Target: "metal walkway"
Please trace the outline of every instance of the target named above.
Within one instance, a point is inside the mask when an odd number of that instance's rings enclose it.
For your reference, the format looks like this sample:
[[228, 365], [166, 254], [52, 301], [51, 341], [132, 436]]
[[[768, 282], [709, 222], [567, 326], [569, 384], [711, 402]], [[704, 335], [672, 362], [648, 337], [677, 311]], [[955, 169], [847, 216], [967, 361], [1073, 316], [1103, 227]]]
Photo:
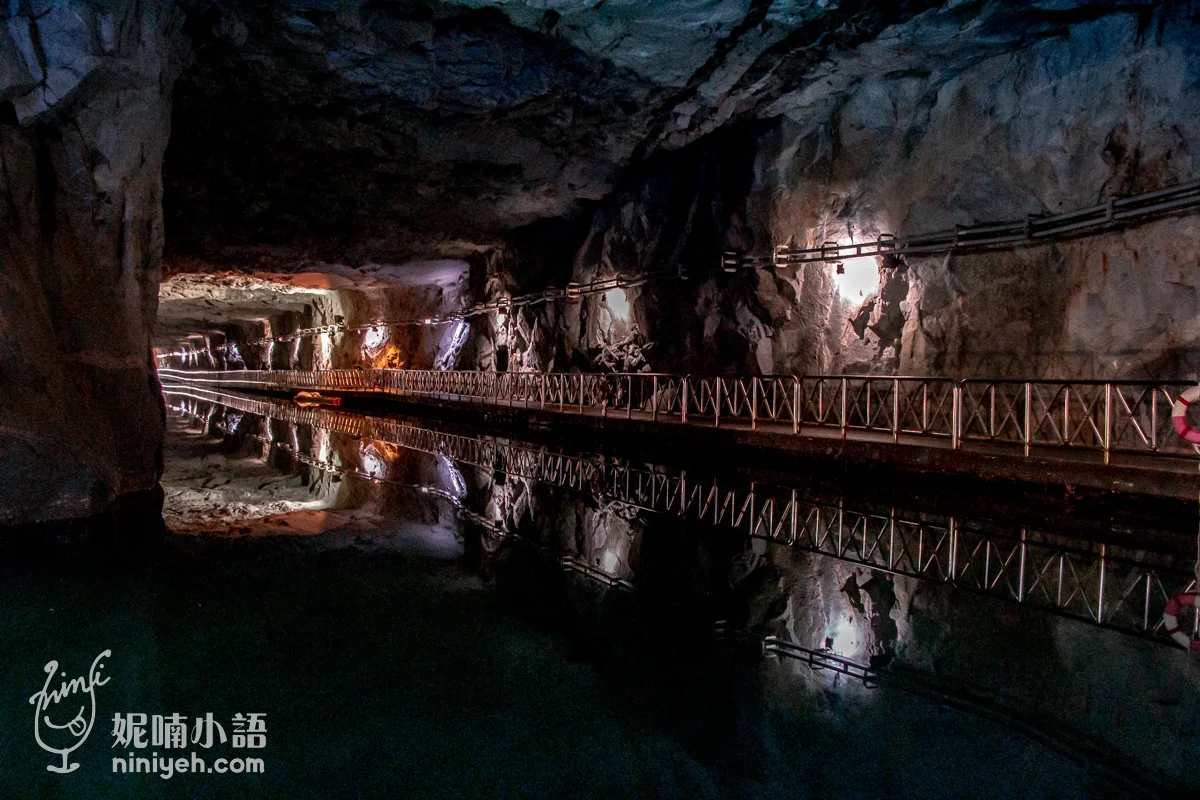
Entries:
[[363, 369], [308, 371], [204, 371], [159, 369], [161, 379], [208, 387], [289, 392], [304, 390], [388, 395], [404, 401], [484, 406], [645, 423], [761, 433], [756, 443], [769, 445], [774, 436], [862, 442], [867, 445], [901, 445], [1094, 467], [1121, 466], [1187, 477], [1197, 475], [1197, 455], [1174, 433], [1170, 407], [1190, 382], [1002, 381], [872, 376], [771, 376], [734, 378], [648, 373], [513, 373]]

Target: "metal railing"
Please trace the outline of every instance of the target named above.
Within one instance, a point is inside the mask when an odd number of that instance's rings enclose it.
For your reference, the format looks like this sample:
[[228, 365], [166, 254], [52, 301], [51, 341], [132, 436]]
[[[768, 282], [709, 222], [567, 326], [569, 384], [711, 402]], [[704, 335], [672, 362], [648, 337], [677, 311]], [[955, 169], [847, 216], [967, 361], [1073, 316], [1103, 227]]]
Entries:
[[1026, 456], [1064, 450], [1097, 453], [1108, 463], [1114, 453], [1195, 458], [1192, 448], [1174, 433], [1170, 409], [1182, 391], [1196, 384], [1180, 381], [1146, 382], [963, 380], [901, 376], [801, 376], [706, 377], [657, 373], [514, 373], [369, 369], [329, 370], [198, 371], [161, 369], [164, 380], [182, 380], [195, 385], [282, 391], [307, 390], [382, 393], [415, 400], [440, 400], [717, 427], [745, 427], [798, 434], [807, 429], [834, 430], [844, 438], [851, 434], [875, 434], [877, 439], [938, 442], [957, 450], [966, 444], [999, 446]]
[[462, 436], [395, 420], [326, 408], [301, 408], [279, 401], [236, 396], [183, 386], [166, 389], [167, 393], [215, 403], [262, 416], [339, 431], [353, 436], [388, 442], [488, 470], [590, 494], [606, 503], [618, 503], [650, 513], [678, 515], [796, 549], [894, 575], [901, 575], [1002, 599], [1170, 644], [1162, 629], [1161, 617], [1167, 598], [1195, 589], [1194, 574], [1164, 557], [1066, 537], [1058, 532], [1031, 528], [999, 529], [987, 523], [889, 508], [883, 511], [848, 507], [845, 501], [808, 496], [794, 489], [735, 480], [697, 479], [687, 473], [603, 458], [567, 454], [552, 449], [494, 437]]
[[1187, 183], [1161, 190], [1132, 196], [1113, 198], [1104, 203], [1055, 215], [1028, 216], [1020, 220], [965, 226], [898, 239], [886, 233], [871, 241], [842, 244], [830, 241], [814, 247], [801, 248], [784, 245], [775, 247], [771, 261], [762, 256], [747, 256], [732, 252], [725, 255], [722, 263], [727, 271], [768, 266], [839, 261], [855, 258], [892, 255], [924, 255], [965, 250], [1007, 248], [1095, 233], [1165, 215], [1200, 208], [1200, 180]]

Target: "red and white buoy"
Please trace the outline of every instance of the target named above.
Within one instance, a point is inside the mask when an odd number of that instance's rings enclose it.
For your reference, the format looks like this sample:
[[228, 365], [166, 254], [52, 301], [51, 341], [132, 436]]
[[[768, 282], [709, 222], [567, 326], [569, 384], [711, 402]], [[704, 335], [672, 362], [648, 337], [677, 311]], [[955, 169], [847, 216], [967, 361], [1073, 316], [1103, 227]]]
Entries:
[[1163, 618], [1164, 627], [1173, 640], [1189, 651], [1200, 652], [1200, 639], [1195, 639], [1181, 629], [1178, 622], [1178, 614], [1183, 606], [1200, 607], [1200, 595], [1193, 592], [1185, 592], [1169, 599], [1164, 607]]
[[1172, 407], [1172, 421], [1178, 435], [1186, 441], [1193, 444], [1200, 444], [1200, 432], [1189, 425], [1186, 418], [1187, 411], [1191, 404], [1200, 398], [1200, 386], [1188, 388], [1182, 392]]
[[[1186, 591], [1169, 599], [1164, 608], [1163, 617], [1163, 626], [1172, 639], [1190, 652], [1200, 652], [1200, 638], [1193, 638], [1179, 627], [1178, 612], [1185, 606], [1192, 606], [1200, 614], [1200, 595], [1196, 592]], [[1200, 432], [1189, 425], [1186, 418], [1188, 408], [1200, 398], [1200, 386], [1185, 389], [1174, 403], [1172, 409], [1172, 421], [1175, 429], [1179, 436], [1193, 445], [1193, 449], [1200, 455]], [[1195, 567], [1195, 581], [1191, 588], [1200, 588], [1200, 533], [1197, 535], [1197, 559]]]

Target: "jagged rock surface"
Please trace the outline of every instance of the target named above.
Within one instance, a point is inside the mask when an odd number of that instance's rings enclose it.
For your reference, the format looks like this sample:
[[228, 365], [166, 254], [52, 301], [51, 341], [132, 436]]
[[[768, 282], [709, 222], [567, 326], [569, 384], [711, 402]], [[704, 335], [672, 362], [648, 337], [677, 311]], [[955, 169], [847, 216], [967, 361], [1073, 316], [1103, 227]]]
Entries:
[[[775, 98], [767, 109], [773, 119], [729, 129], [675, 153], [660, 154], [601, 205], [575, 258], [571, 279], [580, 282], [655, 269], [696, 274], [693, 280], [628, 289], [631, 322], [654, 348], [647, 358], [657, 370], [734, 373], [891, 373], [999, 377], [1100, 378], [1186, 378], [1200, 362], [1196, 218], [1164, 219], [1105, 234], [992, 254], [964, 254], [847, 264], [847, 270], [880, 274], [867, 291], [841, 288], [829, 264], [727, 276], [713, 273], [717, 255], [725, 248], [768, 254], [772, 244], [872, 241], [882, 233], [905, 235], [1065, 211], [1193, 180], [1200, 172], [1200, 93], [1187, 77], [1200, 72], [1192, 7], [1178, 3], [1090, 16], [1016, 50], [1010, 29], [973, 53], [960, 52], [962, 9], [927, 13], [846, 59], [855, 83], [826, 65], [816, 70], [842, 88], [813, 86]], [[611, 344], [626, 331], [607, 334], [603, 296], [540, 313], [538, 324], [552, 329], [538, 363], [594, 366], [600, 338]], [[945, 61], [884, 75], [881, 64], [905, 63], [904, 52], [871, 53], [923, 35], [946, 43]]]
[[208, 305], [202, 296], [167, 305], [159, 345], [195, 335], [251, 340], [267, 317], [280, 332], [342, 318], [359, 322], [442, 313], [480, 300], [648, 269], [689, 272], [692, 278], [472, 321], [468, 336], [452, 325], [371, 345], [351, 338], [258, 357], [259, 363], [662, 370], [723, 373], [908, 372], [963, 376], [1189, 377], [1200, 357], [1193, 217], [1018, 252], [887, 263], [878, 289], [846, 290], [827, 267], [713, 276], [721, 249], [766, 252], [773, 243], [856, 239], [1057, 211], [1194, 178], [1198, 174], [1197, 16], [1192, 2], [1041, 0], [1017, 5], [996, 0], [631, 2], [401, 2], [388, 5], [304, 0], [259, 5], [233, 0], [92, 5], [78, 1], [11, 3], [0, 32], [0, 104], [4, 168], [3, 447], [12, 520], [85, 514], [119, 493], [153, 487], [160, 425], [148, 352], [164, 220], [170, 273], [302, 273], [323, 262], [354, 269], [451, 257], [467, 261], [470, 275], [459, 283], [297, 300]]
[[161, 166], [168, 136], [176, 18], [168, 6], [128, 2], [92, 5], [41, 2], [12, 4], [0, 30], [0, 302], [0, 524], [86, 516], [104, 510], [117, 495], [155, 490], [161, 468], [163, 409], [149, 348], [157, 301], [162, 241]]

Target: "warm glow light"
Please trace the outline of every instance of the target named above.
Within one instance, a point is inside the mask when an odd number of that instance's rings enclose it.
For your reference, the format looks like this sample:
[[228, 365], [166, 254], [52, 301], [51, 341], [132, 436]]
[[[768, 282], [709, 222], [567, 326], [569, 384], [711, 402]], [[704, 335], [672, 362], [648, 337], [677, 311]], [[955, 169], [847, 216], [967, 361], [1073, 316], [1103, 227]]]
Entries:
[[832, 266], [834, 284], [838, 292], [842, 297], [852, 301], [862, 300], [878, 291], [880, 284], [879, 270], [873, 258], [857, 258], [843, 262], [843, 272], [839, 274]]
[[628, 320], [630, 312], [630, 305], [624, 289], [618, 287], [611, 289], [605, 293], [605, 297], [606, 303], [614, 318], [619, 318], [623, 320]]

